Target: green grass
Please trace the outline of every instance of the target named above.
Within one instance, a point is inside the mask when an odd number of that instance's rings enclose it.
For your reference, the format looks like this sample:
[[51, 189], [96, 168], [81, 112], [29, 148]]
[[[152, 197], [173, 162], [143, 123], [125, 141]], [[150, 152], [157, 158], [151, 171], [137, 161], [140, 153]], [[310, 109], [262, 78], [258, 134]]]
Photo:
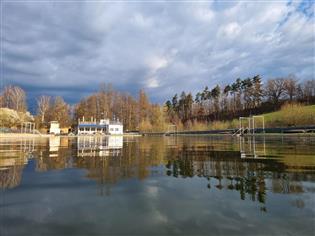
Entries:
[[[261, 114], [265, 120], [265, 128], [282, 127], [287, 127], [309, 125], [315, 125], [315, 105], [305, 106], [298, 104], [286, 104], [278, 111], [269, 113]], [[209, 130], [226, 129], [239, 128], [239, 119], [234, 119], [230, 121], [213, 121], [208, 124], [204, 123], [194, 123], [191, 127], [185, 130]], [[262, 119], [255, 119], [255, 127], [262, 127]]]
[[315, 125], [315, 105], [305, 106], [304, 106], [297, 104], [287, 104], [282, 107], [281, 110], [275, 112], [263, 114], [264, 118], [265, 116], [265, 121], [266, 127], [285, 127], [292, 126], [311, 125]]
[[[286, 127], [310, 125], [315, 125], [315, 105], [304, 106], [300, 104], [286, 104], [278, 111], [269, 113], [261, 114], [261, 116], [264, 116], [265, 122], [265, 128], [282, 127]], [[230, 121], [230, 127], [238, 128], [238, 119], [234, 119], [233, 121]], [[262, 119], [255, 119], [255, 127], [262, 127]]]

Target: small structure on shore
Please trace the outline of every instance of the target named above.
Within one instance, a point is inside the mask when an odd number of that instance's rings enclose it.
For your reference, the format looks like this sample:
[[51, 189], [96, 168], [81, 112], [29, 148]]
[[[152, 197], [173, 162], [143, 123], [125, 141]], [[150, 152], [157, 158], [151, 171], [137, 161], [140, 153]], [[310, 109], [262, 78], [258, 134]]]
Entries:
[[264, 134], [265, 130], [265, 123], [264, 116], [260, 115], [261, 116], [253, 115], [255, 116], [243, 117], [239, 117], [239, 129], [232, 134], [234, 135], [241, 136], [245, 134], [255, 135], [255, 131], [258, 127], [255, 124], [255, 119], [260, 118], [262, 121], [262, 130]]
[[122, 123], [117, 120], [115, 121], [111, 121], [108, 119], [102, 119], [98, 122], [97, 123], [96, 119], [91, 118], [91, 120], [89, 121], [85, 121], [83, 116], [82, 120], [78, 119], [78, 126], [77, 131], [78, 135], [88, 135], [101, 134], [118, 135], [122, 135], [123, 133], [123, 127]]
[[21, 133], [34, 133], [35, 131], [35, 123], [33, 122], [23, 122], [21, 125]]
[[59, 136], [60, 132], [60, 129], [59, 122], [57, 121], [52, 121], [50, 122], [50, 126], [49, 133], [52, 134], [58, 134]]

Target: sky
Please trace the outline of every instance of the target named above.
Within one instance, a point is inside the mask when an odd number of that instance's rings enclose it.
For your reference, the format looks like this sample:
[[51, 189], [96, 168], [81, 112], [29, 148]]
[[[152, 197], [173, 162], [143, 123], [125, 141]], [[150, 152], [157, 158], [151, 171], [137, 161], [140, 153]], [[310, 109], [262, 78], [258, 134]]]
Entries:
[[152, 1], [116, 2], [84, 1], [12, 1], [1, 1], [1, 87], [10, 84], [18, 85], [25, 89], [31, 103], [39, 95], [63, 96], [68, 103], [73, 103], [98, 90], [101, 83], [111, 83], [116, 90], [127, 92], [135, 96], [142, 87], [146, 91], [153, 102], [162, 103], [177, 93], [183, 91], [195, 93], [207, 86], [223, 85], [233, 82], [237, 77], [245, 78], [260, 74], [264, 80], [294, 74], [301, 80], [314, 79], [315, 51], [315, 40], [314, 15], [315, 5], [313, 1], [217, 1], [205, 2]]

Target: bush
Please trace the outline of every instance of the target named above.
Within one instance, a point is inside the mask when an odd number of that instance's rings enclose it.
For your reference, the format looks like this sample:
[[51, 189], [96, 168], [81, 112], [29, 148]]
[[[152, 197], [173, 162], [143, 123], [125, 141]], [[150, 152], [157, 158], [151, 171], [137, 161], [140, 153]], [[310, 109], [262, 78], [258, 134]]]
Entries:
[[22, 122], [26, 122], [30, 121], [30, 122], [34, 121], [34, 119], [32, 115], [28, 112], [18, 112], [14, 110], [7, 108], [0, 108], [0, 124], [3, 128], [4, 127], [10, 128], [15, 127], [15, 128], [20, 126]]

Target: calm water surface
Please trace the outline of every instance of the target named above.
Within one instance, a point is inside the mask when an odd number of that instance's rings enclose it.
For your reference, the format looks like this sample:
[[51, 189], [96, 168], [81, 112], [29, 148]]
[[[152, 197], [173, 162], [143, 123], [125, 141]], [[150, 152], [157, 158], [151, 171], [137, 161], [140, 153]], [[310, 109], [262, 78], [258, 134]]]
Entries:
[[87, 137], [73, 138], [54, 137], [34, 139], [0, 139], [0, 235], [315, 235], [315, 137], [269, 137], [243, 138], [221, 137], [136, 137], [132, 138], [112, 137]]

